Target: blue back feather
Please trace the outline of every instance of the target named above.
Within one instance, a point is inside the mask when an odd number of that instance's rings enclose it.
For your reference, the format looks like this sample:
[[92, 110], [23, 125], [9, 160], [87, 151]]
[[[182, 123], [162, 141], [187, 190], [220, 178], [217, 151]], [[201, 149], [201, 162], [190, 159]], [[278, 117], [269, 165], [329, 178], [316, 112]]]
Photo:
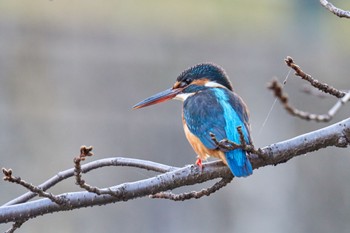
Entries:
[[[214, 133], [217, 139], [220, 140], [226, 138], [236, 143], [240, 144], [240, 137], [236, 127], [241, 126], [246, 142], [250, 143], [249, 127], [248, 122], [248, 115], [244, 104], [240, 98], [235, 93], [223, 88], [207, 88], [186, 99], [184, 103], [184, 118], [189, 129], [193, 134], [197, 136], [206, 147], [210, 149], [216, 149], [216, 145], [211, 139], [209, 132]], [[234, 175], [238, 177], [244, 177], [252, 174], [252, 166], [246, 156], [246, 152], [240, 149], [236, 149], [236, 150], [225, 152], [226, 159], [229, 167]]]

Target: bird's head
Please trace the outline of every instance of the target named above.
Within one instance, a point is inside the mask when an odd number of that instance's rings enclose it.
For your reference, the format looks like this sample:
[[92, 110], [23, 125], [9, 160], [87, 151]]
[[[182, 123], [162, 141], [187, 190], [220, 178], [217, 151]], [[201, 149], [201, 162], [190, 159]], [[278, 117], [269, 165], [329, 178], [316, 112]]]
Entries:
[[184, 101], [187, 97], [192, 95], [199, 91], [210, 87], [225, 88], [232, 91], [233, 89], [228, 77], [223, 69], [217, 65], [210, 63], [202, 63], [189, 68], [184, 71], [178, 76], [174, 85], [170, 88], [166, 90], [156, 94], [144, 100], [133, 106], [134, 109], [142, 108], [148, 106], [163, 102], [172, 99], [178, 99]]

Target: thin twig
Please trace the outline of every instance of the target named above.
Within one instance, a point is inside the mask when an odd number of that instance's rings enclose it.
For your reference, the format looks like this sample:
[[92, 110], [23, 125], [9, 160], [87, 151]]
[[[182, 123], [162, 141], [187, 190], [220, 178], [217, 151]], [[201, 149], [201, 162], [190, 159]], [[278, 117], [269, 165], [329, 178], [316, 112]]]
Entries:
[[93, 148], [92, 146], [89, 147], [83, 146], [80, 149], [80, 155], [75, 158], [74, 161], [74, 174], [76, 182], [77, 185], [89, 192], [95, 193], [95, 194], [99, 195], [106, 194], [114, 196], [116, 193], [109, 189], [100, 189], [100, 188], [89, 185], [82, 177], [81, 161], [84, 161], [87, 156], [93, 156], [93, 153], [91, 152]]
[[212, 186], [208, 188], [200, 190], [201, 191], [193, 191], [185, 193], [177, 194], [175, 194], [171, 192], [162, 192], [152, 195], [148, 196], [151, 198], [154, 198], [167, 199], [175, 201], [183, 201], [191, 199], [198, 199], [204, 196], [208, 196], [222, 188], [232, 181], [233, 177], [232, 175], [232, 177], [224, 178], [217, 182]]
[[336, 7], [331, 3], [326, 0], [320, 0], [321, 5], [323, 6], [331, 12], [341, 18], [350, 18], [350, 11], [346, 11]]
[[40, 188], [29, 183], [19, 177], [16, 177], [12, 175], [12, 170], [10, 169], [2, 168], [2, 171], [4, 175], [4, 180], [9, 182], [18, 184], [24, 187], [34, 193], [42, 197], [50, 198], [49, 199], [59, 205], [63, 205], [66, 202], [64, 198], [61, 198], [52, 194], [53, 193], [45, 192]]
[[298, 65], [294, 63], [294, 60], [290, 57], [289, 56], [285, 59], [285, 63], [296, 72], [295, 75], [296, 75], [307, 81], [313, 86], [318, 89], [324, 92], [334, 96], [338, 98], [340, 98], [344, 97], [346, 93], [338, 90], [335, 88], [325, 83], [322, 83], [315, 79], [310, 76], [312, 75], [307, 74], [304, 72], [302, 70]]
[[11, 233], [15, 232], [15, 230], [19, 229], [26, 220], [21, 221], [23, 220], [19, 221], [17, 221], [14, 223], [13, 224], [11, 228], [10, 228], [6, 231], [4, 232], [7, 233]]
[[296, 116], [302, 119], [307, 120], [314, 120], [318, 122], [327, 122], [331, 120], [330, 116], [326, 115], [319, 115], [310, 113], [296, 109], [295, 107], [289, 104], [289, 100], [287, 95], [283, 92], [283, 88], [282, 84], [277, 81], [279, 80], [272, 80], [268, 87], [270, 89], [274, 92], [274, 94], [280, 101], [287, 112], [294, 116]]
[[84, 161], [86, 157], [89, 157], [95, 155], [92, 153], [93, 147], [91, 146], [86, 146], [84, 145], [80, 147], [80, 155], [78, 156], [82, 162], [83, 161]]
[[234, 142], [232, 142], [227, 139], [223, 139], [219, 141], [217, 139], [215, 134], [210, 132], [209, 134], [210, 134], [212, 140], [215, 144], [217, 148], [224, 151], [228, 151], [238, 149], [243, 149], [243, 145], [242, 144], [238, 144]]
[[253, 144], [247, 144], [244, 138], [244, 136], [241, 125], [236, 128], [240, 138], [240, 144], [234, 143], [236, 142], [231, 141], [226, 138], [219, 141], [217, 139], [214, 133], [209, 133], [211, 137], [211, 138], [219, 150], [228, 151], [238, 149], [242, 149], [250, 153], [252, 153], [261, 156], [262, 158], [266, 158], [266, 156], [260, 148], [256, 149], [255, 148]]
[[277, 81], [279, 80], [272, 80], [268, 87], [270, 89], [273, 91], [275, 96], [279, 99], [286, 111], [292, 115], [300, 118], [306, 120], [313, 120], [317, 122], [329, 122], [346, 102], [350, 101], [350, 90], [349, 92], [344, 94], [342, 98], [329, 110], [327, 114], [315, 114], [300, 110], [291, 105], [289, 102], [288, 96], [283, 92], [283, 88], [282, 84]]

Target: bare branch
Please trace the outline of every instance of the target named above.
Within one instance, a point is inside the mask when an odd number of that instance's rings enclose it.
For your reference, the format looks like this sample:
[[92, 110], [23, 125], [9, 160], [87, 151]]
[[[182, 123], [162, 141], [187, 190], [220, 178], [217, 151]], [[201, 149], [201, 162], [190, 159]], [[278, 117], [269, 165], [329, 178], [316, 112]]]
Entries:
[[[192, 185], [219, 178], [224, 179], [228, 179], [232, 178], [232, 174], [227, 166], [220, 162], [213, 162], [204, 164], [202, 172], [196, 165], [190, 165], [161, 174], [155, 177], [150, 178], [133, 182], [125, 183], [108, 188], [113, 191], [116, 195], [98, 195], [94, 193], [84, 191], [80, 192], [74, 192], [57, 195], [65, 199], [67, 204], [61, 206], [54, 203], [50, 200], [46, 198], [15, 205], [0, 207], [0, 223], [21, 221], [36, 217], [44, 214], [80, 208], [89, 206], [102, 205], [115, 202], [124, 201], [147, 196], [184, 186]], [[287, 161], [299, 155], [304, 154], [330, 146], [345, 147], [349, 145], [350, 141], [350, 118], [332, 125], [297, 137], [262, 148], [262, 152], [267, 155], [267, 159], [263, 159], [259, 157], [250, 158], [252, 165], [254, 169], [269, 165], [276, 165]]]
[[327, 114], [318, 115], [303, 111], [299, 110], [293, 106], [289, 104], [289, 100], [287, 95], [283, 92], [283, 88], [282, 84], [277, 81], [279, 80], [272, 80], [268, 87], [270, 89], [274, 92], [274, 94], [280, 101], [287, 112], [294, 116], [296, 116], [302, 119], [307, 120], [313, 120], [319, 122], [328, 122], [331, 120], [331, 116]]
[[[92, 156], [92, 147], [82, 146], [80, 150], [80, 155], [74, 159], [74, 172], [76, 183], [82, 188], [89, 192], [94, 193], [98, 195], [108, 194], [109, 195], [116, 196], [119, 194], [109, 189], [103, 189], [89, 185], [86, 181], [82, 179], [81, 162], [87, 156]], [[200, 198], [204, 196], [208, 196], [213, 193], [225, 186], [233, 179], [233, 176], [228, 179], [223, 179], [212, 186], [206, 189], [204, 189], [198, 192], [194, 191], [187, 193], [176, 194], [169, 192], [163, 192], [152, 195], [150, 195], [150, 198], [157, 198], [168, 199], [176, 201], [182, 201], [195, 198], [196, 199]], [[247, 145], [245, 141], [243, 132], [241, 126], [237, 126], [237, 131], [240, 136], [240, 145], [226, 139], [224, 139], [218, 142], [214, 134], [210, 133], [212, 139], [219, 148], [226, 150], [233, 150], [239, 148], [241, 148], [250, 152], [255, 152], [261, 155], [263, 151], [259, 150], [255, 150], [253, 145]]]
[[307, 81], [313, 86], [318, 89], [324, 92], [332, 95], [338, 98], [340, 98], [344, 97], [346, 93], [338, 90], [335, 88], [325, 83], [322, 83], [315, 79], [310, 76], [312, 75], [307, 74], [301, 70], [301, 69], [298, 65], [294, 63], [294, 60], [290, 57], [289, 56], [285, 59], [285, 63], [296, 72], [295, 75], [296, 75]]
[[176, 194], [169, 192], [163, 192], [148, 196], [151, 198], [154, 198], [167, 199], [175, 201], [182, 201], [192, 199], [198, 199], [204, 196], [208, 196], [222, 188], [232, 181], [233, 177], [233, 176], [228, 178], [224, 178], [219, 181], [212, 186], [206, 189], [202, 189], [202, 190], [198, 192], [194, 191], [186, 193]]
[[297, 64], [295, 64], [292, 58], [288, 56], [285, 60], [286, 64], [294, 70], [296, 75], [309, 82], [312, 86], [325, 93], [335, 96], [340, 99], [328, 112], [327, 114], [315, 114], [304, 111], [299, 110], [291, 105], [289, 102], [288, 96], [283, 91], [283, 85], [276, 80], [273, 80], [267, 87], [273, 91], [275, 96], [279, 99], [286, 111], [293, 115], [305, 120], [313, 120], [319, 122], [329, 122], [335, 115], [339, 110], [345, 103], [350, 101], [350, 91], [346, 92], [340, 91], [332, 87], [327, 84], [319, 82], [303, 71], [301, 69]]
[[346, 11], [336, 7], [331, 3], [326, 0], [320, 0], [321, 5], [323, 6], [331, 12], [341, 18], [343, 17], [346, 18], [350, 18], [350, 11]]
[[14, 177], [12, 174], [12, 170], [10, 169], [3, 168], [2, 170], [4, 175], [5, 175], [3, 179], [9, 182], [18, 184], [26, 188], [32, 192], [40, 196], [40, 197], [44, 197], [48, 198], [52, 201], [59, 205], [61, 205], [65, 203], [65, 200], [56, 196], [51, 193], [45, 192], [41, 189], [27, 182], [19, 177]]
[[[82, 172], [85, 173], [89, 172], [89, 171], [108, 166], [125, 166], [139, 168], [152, 171], [163, 173], [177, 169], [177, 167], [170, 166], [162, 164], [149, 161], [129, 158], [114, 157], [116, 158], [107, 158], [94, 161], [86, 164], [81, 167]], [[37, 187], [44, 191], [49, 189], [58, 183], [70, 177], [74, 176], [74, 169], [73, 168], [60, 172]], [[38, 194], [31, 192], [27, 192], [21, 196], [10, 201], [4, 204], [3, 206], [8, 206], [25, 202], [35, 197]]]
[[[86, 183], [86, 181], [82, 179], [81, 161], [86, 158], [85, 152], [88, 151], [88, 153], [92, 155], [92, 147], [86, 148], [86, 146], [82, 146], [80, 150], [81, 154], [74, 159], [74, 175], [76, 180], [76, 184], [77, 184], [82, 188], [89, 192], [94, 193], [98, 195], [105, 195], [118, 196], [118, 193], [113, 191], [110, 188], [104, 189], [92, 186]], [[223, 179], [219, 182], [215, 184], [211, 187], [207, 189], [204, 189], [199, 192], [182, 193], [177, 195], [170, 192], [163, 192], [152, 195], [150, 195], [150, 198], [157, 198], [170, 199], [176, 201], [185, 200], [195, 198], [197, 199], [204, 196], [204, 195], [208, 196], [212, 193], [223, 187], [233, 179], [233, 176], [229, 179]]]
[[[110, 189], [111, 188], [103, 189], [92, 186], [86, 183], [86, 181], [82, 179], [81, 160], [85, 160], [86, 154], [90, 154], [87, 156], [92, 156], [92, 146], [88, 147], [82, 146], [80, 150], [81, 154], [74, 159], [74, 175], [76, 180], [76, 184], [77, 184], [82, 188], [89, 192], [94, 193], [98, 195], [105, 195], [118, 196], [118, 193]], [[215, 184], [211, 188], [204, 189], [199, 192], [195, 192], [195, 191], [188, 193], [177, 194], [177, 195], [170, 192], [163, 192], [152, 195], [149, 196], [152, 198], [157, 198], [170, 199], [176, 201], [185, 200], [195, 198], [197, 199], [204, 196], [208, 196], [212, 193], [216, 192], [219, 189], [227, 185], [233, 178], [233, 176], [228, 179], [223, 179]], [[244, 140], [242, 131], [240, 126], [238, 130], [241, 134], [241, 140]]]
[[[0, 223], [20, 220], [25, 217], [33, 218], [39, 215], [65, 210], [67, 210], [96, 205], [103, 205], [114, 202], [130, 200], [136, 198], [146, 196], [186, 185], [191, 185], [222, 177], [232, 176], [227, 167], [221, 162], [212, 163], [208, 164], [201, 172], [198, 167], [194, 165], [189, 165], [179, 169], [172, 171], [150, 178], [134, 182], [125, 183], [115, 186], [109, 188], [117, 194], [113, 196], [109, 195], [98, 195], [87, 191], [67, 193], [60, 195], [68, 200], [68, 204], [63, 208], [53, 203], [48, 199], [42, 199], [20, 204], [9, 206], [0, 207]], [[22, 214], [20, 216], [16, 214], [19, 210]]]

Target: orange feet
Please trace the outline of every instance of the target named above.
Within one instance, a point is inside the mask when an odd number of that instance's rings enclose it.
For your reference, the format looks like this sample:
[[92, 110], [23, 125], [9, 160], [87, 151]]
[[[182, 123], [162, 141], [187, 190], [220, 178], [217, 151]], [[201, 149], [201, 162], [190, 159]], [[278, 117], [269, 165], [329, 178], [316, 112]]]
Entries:
[[203, 168], [202, 160], [199, 158], [198, 157], [195, 164], [200, 168], [201, 171]]

